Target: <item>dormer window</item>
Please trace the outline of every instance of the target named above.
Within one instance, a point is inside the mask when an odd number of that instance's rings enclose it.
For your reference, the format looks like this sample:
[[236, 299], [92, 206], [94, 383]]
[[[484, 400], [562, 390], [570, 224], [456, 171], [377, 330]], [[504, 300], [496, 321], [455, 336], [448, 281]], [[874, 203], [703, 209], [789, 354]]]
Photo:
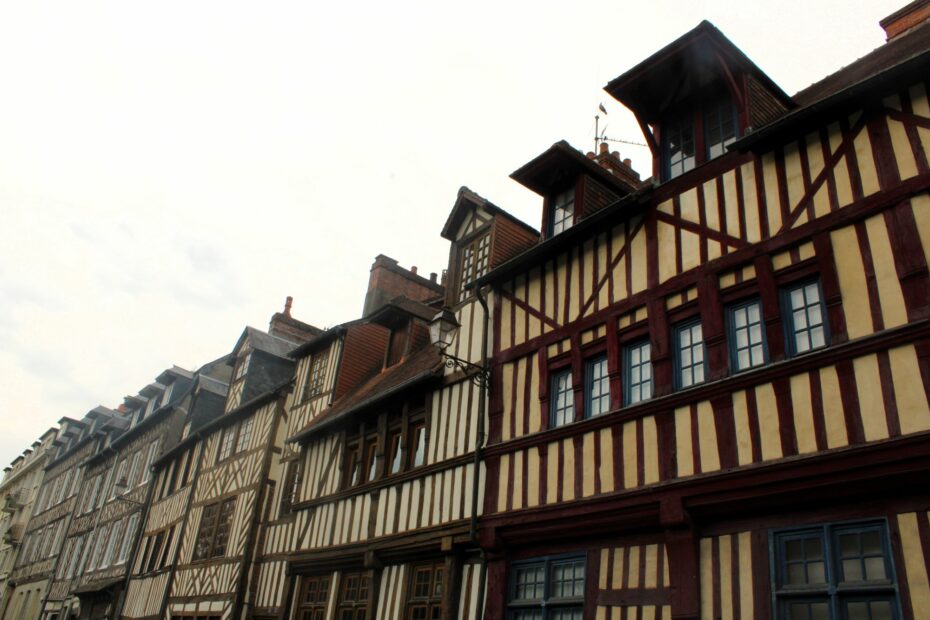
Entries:
[[693, 123], [689, 115], [669, 122], [665, 128], [664, 148], [667, 165], [667, 171], [668, 179], [672, 179], [694, 168], [696, 163]]
[[241, 379], [246, 373], [248, 369], [250, 361], [251, 355], [251, 351], [244, 356], [245, 357], [240, 358], [239, 362], [236, 368], [234, 379], [235, 380]]
[[665, 180], [676, 178], [700, 165], [725, 154], [727, 146], [736, 140], [739, 134], [737, 112], [730, 95], [723, 95], [711, 99], [711, 103], [703, 105], [698, 102], [681, 114], [669, 117], [662, 125], [662, 146]]
[[554, 197], [549, 215], [549, 237], [559, 234], [573, 225], [574, 217], [574, 207], [575, 191], [572, 187]]
[[459, 283], [460, 288], [459, 301], [463, 301], [472, 295], [472, 291], [465, 287], [471, 282], [487, 273], [489, 264], [490, 252], [490, 232], [486, 232], [473, 239], [461, 248], [460, 274]]

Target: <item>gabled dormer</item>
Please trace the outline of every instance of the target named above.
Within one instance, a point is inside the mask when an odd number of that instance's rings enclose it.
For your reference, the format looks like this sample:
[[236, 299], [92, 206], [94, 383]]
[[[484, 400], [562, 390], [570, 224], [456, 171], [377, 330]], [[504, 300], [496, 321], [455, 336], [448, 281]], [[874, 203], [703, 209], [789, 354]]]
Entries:
[[466, 187], [461, 187], [457, 199], [442, 230], [442, 236], [452, 242], [446, 281], [446, 305], [453, 306], [471, 299], [475, 293], [468, 285], [502, 263], [535, 244], [540, 237], [537, 231]]
[[586, 156], [563, 140], [554, 144], [546, 151], [510, 175], [512, 178], [543, 198], [542, 230], [544, 240], [558, 235], [593, 213], [636, 190], [640, 184], [639, 175], [632, 168], [629, 160], [621, 160], [618, 154], [609, 152], [606, 144], [601, 144], [600, 154], [588, 153]]
[[729, 145], [739, 138], [783, 115], [795, 106], [794, 101], [711, 23], [704, 21], [695, 28], [608, 84], [604, 89], [633, 112], [642, 129], [653, 155], [653, 177], [664, 183], [725, 154]]
[[226, 408], [229, 412], [262, 393], [276, 387], [291, 377], [293, 370], [293, 362], [287, 355], [298, 343], [274, 336], [252, 327], [246, 327], [233, 350], [231, 357], [232, 375]]
[[382, 370], [390, 368], [400, 363], [424, 347], [429, 346], [429, 322], [440, 308], [431, 306], [401, 296], [391, 300], [367, 318], [372, 324], [380, 325], [389, 331], [388, 344], [385, 352]]

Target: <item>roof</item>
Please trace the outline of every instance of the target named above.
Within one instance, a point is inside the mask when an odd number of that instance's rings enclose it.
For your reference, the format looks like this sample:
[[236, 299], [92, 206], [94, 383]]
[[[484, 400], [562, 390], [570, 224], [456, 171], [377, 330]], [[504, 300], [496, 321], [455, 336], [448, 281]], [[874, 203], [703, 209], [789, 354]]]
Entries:
[[181, 378], [192, 379], [194, 375], [193, 373], [183, 368], [174, 365], [170, 368], [165, 370], [156, 377], [156, 381], [161, 384], [166, 385], [176, 378]]
[[394, 298], [367, 316], [366, 318], [369, 322], [390, 327], [399, 316], [405, 318], [412, 317], [428, 322], [435, 316], [437, 309], [424, 303], [411, 299], [402, 295]]
[[578, 174], [583, 173], [590, 175], [625, 193], [636, 190], [626, 179], [614, 174], [573, 147], [567, 142], [562, 140], [555, 143], [547, 150], [511, 174], [512, 178], [537, 194], [544, 195], [564, 188], [568, 183], [573, 183]]
[[656, 122], [660, 114], [682, 101], [692, 92], [720, 79], [721, 61], [725, 61], [728, 68], [735, 68], [752, 76], [785, 105], [789, 109], [794, 106], [792, 99], [719, 30], [708, 21], [704, 20], [696, 27], [607, 84], [605, 90], [632, 110], [641, 121], [648, 123]]
[[861, 107], [862, 97], [885, 83], [899, 89], [902, 81], [925, 79], [930, 62], [930, 21], [879, 47], [856, 61], [797, 93], [794, 99], [802, 106], [739, 140], [729, 148], [743, 150], [751, 146], [768, 144], [771, 140], [779, 140], [789, 128], [816, 122], [822, 115], [831, 114], [845, 107]]
[[297, 347], [290, 351], [288, 355], [292, 358], [298, 358], [303, 357], [308, 353], [319, 348], [345, 333], [350, 326], [364, 322], [364, 319], [356, 319], [327, 329], [318, 336]]
[[214, 378], [204, 375], [200, 375], [198, 378], [198, 382], [201, 388], [202, 389], [220, 396], [225, 397], [228, 392], [228, 384]]
[[300, 432], [288, 439], [289, 442], [300, 442], [330, 426], [403, 391], [426, 380], [440, 376], [443, 364], [441, 355], [435, 347], [428, 346], [421, 349], [403, 361], [377, 374], [315, 418]]
[[480, 207], [495, 216], [501, 216], [506, 218], [535, 235], [540, 234], [536, 229], [481, 196], [463, 185], [458, 192], [456, 201], [442, 229], [441, 236], [447, 240], [454, 241], [454, 236], [457, 229], [468, 208], [473, 207]]
[[161, 393], [165, 391], [165, 385], [158, 383], [151, 383], [144, 387], [139, 391], [140, 394], [148, 398], [154, 397]]
[[281, 358], [286, 358], [291, 350], [295, 349], [296, 343], [281, 338], [267, 333], [251, 326], [247, 326], [243, 331], [233, 350], [235, 353], [239, 350], [247, 338], [251, 347], [256, 350], [262, 351]]
[[795, 101], [802, 106], [807, 106], [812, 104], [888, 69], [930, 49], [930, 21], [893, 40], [888, 42], [843, 68], [800, 91], [794, 97]]

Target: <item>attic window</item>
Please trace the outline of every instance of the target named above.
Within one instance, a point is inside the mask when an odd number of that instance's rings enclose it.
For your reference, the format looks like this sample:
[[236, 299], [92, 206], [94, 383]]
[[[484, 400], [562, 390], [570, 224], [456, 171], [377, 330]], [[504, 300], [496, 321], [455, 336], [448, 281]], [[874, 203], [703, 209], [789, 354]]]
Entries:
[[699, 101], [680, 113], [669, 116], [662, 125], [662, 154], [665, 180], [676, 178], [700, 165], [725, 154], [727, 146], [736, 140], [739, 134], [739, 125], [736, 107], [728, 93], [709, 98], [709, 103], [703, 104]]
[[471, 290], [466, 288], [466, 285], [487, 273], [489, 264], [490, 248], [490, 233], [486, 233], [477, 237], [461, 247], [461, 259], [460, 264], [461, 268], [459, 281], [460, 285], [459, 301], [464, 301], [472, 294]]
[[573, 225], [574, 215], [574, 206], [575, 192], [572, 187], [554, 197], [550, 211], [549, 218], [549, 236], [553, 236], [558, 234], [569, 228]]
[[234, 380], [237, 380], [243, 377], [246, 373], [248, 369], [250, 361], [251, 355], [251, 351], [244, 356], [245, 357], [241, 357], [235, 372]]

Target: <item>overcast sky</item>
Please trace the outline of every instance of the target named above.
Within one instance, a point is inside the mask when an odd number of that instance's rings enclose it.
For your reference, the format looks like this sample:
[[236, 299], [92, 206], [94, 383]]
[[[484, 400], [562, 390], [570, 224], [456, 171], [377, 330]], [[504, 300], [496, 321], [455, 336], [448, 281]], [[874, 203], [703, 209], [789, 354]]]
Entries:
[[[606, 82], [708, 18], [791, 95], [883, 43], [879, 21], [907, 0], [684, 2], [435, 2], [120, 2], [5, 2], [0, 8], [0, 464], [7, 464], [62, 416], [79, 417], [98, 404], [114, 407], [173, 363], [190, 369], [230, 351], [245, 324], [263, 328], [288, 295], [294, 295], [293, 316], [322, 327], [359, 317], [371, 262], [381, 252], [425, 274], [446, 267], [449, 245], [438, 235], [461, 185], [465, 185], [538, 228], [542, 200], [508, 178], [510, 173], [562, 138], [583, 150], [593, 149], [593, 115], [604, 102], [608, 137], [641, 143], [642, 135], [622, 107], [601, 90]], [[616, 143], [615, 148], [649, 177], [647, 148]]]

